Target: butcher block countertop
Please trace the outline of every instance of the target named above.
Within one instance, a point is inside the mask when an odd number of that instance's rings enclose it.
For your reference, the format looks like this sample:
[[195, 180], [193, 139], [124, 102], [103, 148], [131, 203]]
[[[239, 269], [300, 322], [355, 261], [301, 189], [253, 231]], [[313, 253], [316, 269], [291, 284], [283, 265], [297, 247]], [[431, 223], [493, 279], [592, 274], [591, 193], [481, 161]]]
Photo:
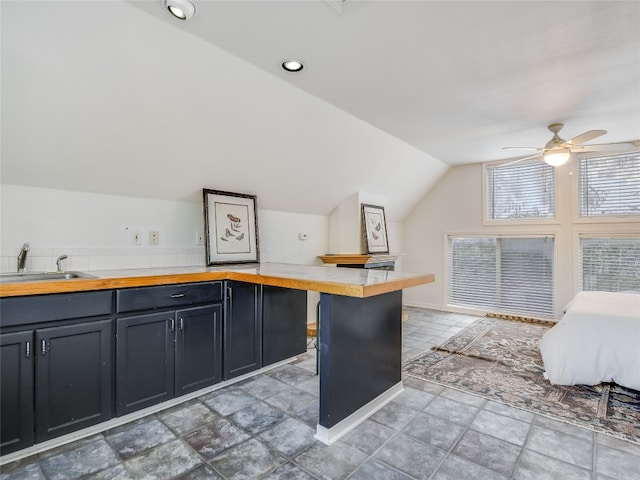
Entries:
[[354, 297], [364, 298], [433, 282], [435, 275], [427, 273], [423, 274], [349, 268], [339, 268], [273, 263], [262, 263], [258, 264], [232, 265], [213, 267], [202, 266], [92, 271], [86, 272], [98, 278], [81, 279], [53, 280], [13, 283], [0, 284], [0, 297], [6, 297], [101, 290], [171, 284], [197, 282], [229, 279], [245, 282]]

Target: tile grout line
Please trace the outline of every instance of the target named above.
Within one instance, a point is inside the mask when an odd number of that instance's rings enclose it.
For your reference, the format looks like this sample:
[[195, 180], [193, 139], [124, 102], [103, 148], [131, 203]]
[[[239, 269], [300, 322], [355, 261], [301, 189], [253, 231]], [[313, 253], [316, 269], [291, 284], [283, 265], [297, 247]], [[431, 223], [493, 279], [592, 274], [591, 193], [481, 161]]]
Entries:
[[592, 450], [592, 465], [591, 476], [592, 480], [597, 480], [598, 475], [597, 472], [597, 457], [598, 443], [597, 439], [598, 434], [594, 431], [592, 434], [593, 449]]
[[[453, 454], [453, 451], [458, 445], [466, 433], [471, 430], [471, 426], [480, 413], [488, 402], [485, 398], [485, 400], [482, 407], [478, 407], [478, 410], [473, 417], [465, 427], [463, 431], [452, 445], [450, 449], [446, 453], [442, 460], [429, 478], [431, 480], [435, 475], [450, 455]], [[446, 391], [447, 387], [442, 391]], [[470, 461], [466, 457], [465, 460]], [[447, 396], [442, 398], [448, 398]], [[448, 399], [454, 401], [456, 400], [450, 399]], [[457, 403], [463, 403], [462, 401]], [[491, 469], [489, 470], [495, 471]]]
[[525, 439], [522, 446], [521, 451], [520, 451], [515, 465], [511, 475], [509, 478], [514, 479], [519, 467], [526, 448], [525, 448], [532, 432], [534, 423], [536, 418], [535, 413], [534, 416], [529, 424], [529, 428]]
[[[411, 479], [415, 479], [415, 477], [390, 465], [385, 462], [374, 457], [375, 454], [380, 451], [393, 439], [398, 436], [401, 432], [397, 430], [391, 429], [395, 432], [368, 456], [368, 460], [364, 462], [355, 469], [347, 478], [351, 478], [356, 471], [365, 463], [369, 460], [374, 460], [382, 464], [411, 478]], [[374, 420], [370, 420], [380, 425], [384, 426], [382, 427], [391, 428]]]

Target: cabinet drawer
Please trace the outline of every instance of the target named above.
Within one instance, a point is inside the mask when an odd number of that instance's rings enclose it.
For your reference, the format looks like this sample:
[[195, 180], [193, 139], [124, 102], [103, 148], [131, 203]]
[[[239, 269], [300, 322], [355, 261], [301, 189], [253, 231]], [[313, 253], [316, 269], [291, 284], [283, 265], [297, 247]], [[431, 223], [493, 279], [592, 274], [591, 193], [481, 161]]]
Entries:
[[113, 301], [113, 290], [84, 292], [65, 294], [42, 295], [6, 298], [0, 299], [0, 315], [2, 327], [16, 326], [57, 320], [81, 318], [111, 314]]
[[180, 284], [149, 287], [122, 289], [116, 291], [116, 309], [117, 313], [186, 306], [198, 304], [220, 302], [223, 298], [222, 281], [191, 284]]

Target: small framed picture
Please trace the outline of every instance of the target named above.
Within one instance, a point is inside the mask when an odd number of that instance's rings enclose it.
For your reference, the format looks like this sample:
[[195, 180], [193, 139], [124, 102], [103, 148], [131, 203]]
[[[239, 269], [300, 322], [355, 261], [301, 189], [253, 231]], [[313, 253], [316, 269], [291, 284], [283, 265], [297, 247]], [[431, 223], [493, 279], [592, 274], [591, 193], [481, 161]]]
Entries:
[[362, 220], [366, 251], [367, 254], [385, 253], [389, 253], [389, 249], [386, 223], [384, 207], [366, 204], [362, 204]]
[[252, 263], [259, 262], [257, 212], [257, 196], [206, 189], [203, 189], [205, 232], [205, 247], [208, 266], [235, 263]]

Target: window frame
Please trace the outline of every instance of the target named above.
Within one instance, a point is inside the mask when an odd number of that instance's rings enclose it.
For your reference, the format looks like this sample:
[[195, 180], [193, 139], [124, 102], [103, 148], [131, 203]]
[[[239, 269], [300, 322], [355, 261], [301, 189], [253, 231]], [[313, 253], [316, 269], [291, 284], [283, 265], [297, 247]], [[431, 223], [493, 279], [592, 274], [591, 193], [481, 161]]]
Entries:
[[[534, 225], [556, 225], [560, 224], [559, 216], [560, 208], [559, 182], [556, 168], [552, 167], [554, 175], [554, 212], [553, 217], [543, 218], [544, 217], [513, 219], [493, 219], [489, 218], [488, 189], [487, 175], [489, 169], [505, 165], [515, 161], [512, 159], [500, 161], [486, 162], [482, 163], [482, 226], [511, 226]], [[522, 165], [542, 163], [543, 161], [541, 157], [540, 159], [521, 162]]]
[[557, 319], [559, 314], [558, 299], [558, 287], [557, 280], [559, 264], [558, 252], [559, 250], [559, 236], [557, 232], [545, 231], [510, 233], [505, 233], [477, 232], [471, 233], [451, 231], [445, 231], [443, 241], [445, 252], [443, 270], [443, 291], [444, 295], [443, 300], [446, 307], [453, 311], [458, 311], [474, 313], [484, 315], [491, 312], [487, 309], [462, 305], [458, 305], [450, 303], [450, 257], [451, 253], [450, 242], [450, 238], [528, 238], [553, 238], [552, 290], [552, 316], [546, 316], [542, 315], [536, 316], [520, 314], [520, 316], [545, 320], [553, 320]]
[[574, 232], [573, 258], [574, 294], [583, 290], [583, 273], [581, 257], [582, 252], [581, 245], [581, 238], [624, 239], [639, 239], [640, 233], [636, 225], [635, 230], [631, 229], [616, 229], [614, 232], [607, 230], [598, 231], [582, 229]]
[[[636, 223], [640, 222], [640, 214], [614, 215], [584, 216], [580, 216], [580, 202], [579, 193], [580, 171], [579, 167], [581, 159], [594, 157], [595, 158], [603, 157], [609, 155], [596, 155], [592, 153], [576, 153], [571, 161], [574, 173], [572, 176], [571, 188], [572, 190], [571, 195], [572, 199], [573, 223], [579, 224], [618, 223]], [[632, 153], [640, 154], [640, 152], [627, 152], [627, 154]], [[611, 156], [616, 155], [611, 153]]]

